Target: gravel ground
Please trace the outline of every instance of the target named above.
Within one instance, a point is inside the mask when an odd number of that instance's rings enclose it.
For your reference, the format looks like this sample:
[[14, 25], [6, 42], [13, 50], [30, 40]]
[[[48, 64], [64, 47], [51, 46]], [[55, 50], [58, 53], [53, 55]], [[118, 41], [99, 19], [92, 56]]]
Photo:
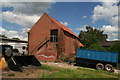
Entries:
[[7, 71], [3, 71], [2, 74], [2, 78], [37, 78], [43, 74], [44, 73], [48, 73], [50, 72], [46, 70], [42, 70], [37, 68], [33, 66], [27, 66], [29, 67], [24, 67], [24, 68], [23, 72], [11, 71], [12, 70]]
[[[69, 69], [84, 68], [79, 66], [79, 67], [78, 66], [70, 65], [68, 63], [56, 63], [56, 62], [41, 62], [41, 64], [47, 64], [47, 65], [51, 65], [51, 66], [58, 66], [58, 67], [69, 68]], [[86, 68], [86, 69], [90, 69], [90, 70], [96, 70], [91, 68]], [[85, 67], [84, 67], [85, 68]]]
[[[84, 68], [85, 70], [85, 67], [79, 67], [81, 66], [77, 67], [79, 66], [69, 65], [66, 63], [62, 63], [50, 62], [41, 62], [41, 64], [45, 64], [53, 66], [57, 66], [65, 68], [73, 69], [80, 68]], [[116, 69], [114, 69], [114, 73], [119, 74], [120, 74], [120, 70]], [[95, 70], [95, 69], [90, 68], [86, 68], [86, 69]]]
[[114, 69], [114, 73], [119, 74], [120, 74], [120, 70], [116, 69]]

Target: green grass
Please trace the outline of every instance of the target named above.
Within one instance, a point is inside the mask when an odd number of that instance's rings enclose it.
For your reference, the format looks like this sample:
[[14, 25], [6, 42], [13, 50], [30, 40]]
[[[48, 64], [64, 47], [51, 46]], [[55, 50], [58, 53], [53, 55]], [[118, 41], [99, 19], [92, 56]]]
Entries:
[[51, 73], [43, 73], [41, 77], [40, 75], [40, 78], [117, 78], [118, 76], [116, 74], [107, 72], [108, 71], [94, 70], [93, 70], [85, 68], [80, 68], [82, 67], [75, 69], [70, 69], [58, 67], [45, 65], [42, 65], [40, 68], [40, 69], [49, 71]]
[[43, 70], [54, 71], [58, 71], [62, 69], [59, 67], [51, 66], [43, 64], [43, 65], [39, 68]]

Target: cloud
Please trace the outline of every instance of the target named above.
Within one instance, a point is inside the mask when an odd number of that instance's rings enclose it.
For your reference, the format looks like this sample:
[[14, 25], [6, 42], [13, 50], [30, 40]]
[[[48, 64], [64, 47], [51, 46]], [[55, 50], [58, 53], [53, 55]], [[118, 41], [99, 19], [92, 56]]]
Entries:
[[54, 0], [4, 0], [1, 2], [54, 2]]
[[14, 29], [14, 27], [4, 26], [6, 29]]
[[81, 31], [86, 31], [86, 29], [84, 28], [76, 28], [76, 30]]
[[104, 26], [100, 29], [104, 31], [105, 32], [103, 33], [108, 35], [108, 40], [111, 41], [109, 40], [114, 40], [118, 39], [118, 35], [120, 35], [118, 32], [118, 27], [113, 26], [109, 25], [102, 25]]
[[[100, 2], [118, 2], [120, 0], [97, 0]], [[109, 4], [111, 3], [106, 3]]]
[[[93, 13], [92, 20], [93, 18], [93, 22], [94, 24], [97, 20], [104, 19], [114, 24], [117, 24], [116, 23], [118, 20], [117, 16], [118, 18], [118, 7], [116, 2], [102, 2], [102, 5], [98, 5], [94, 8]], [[114, 21], [112, 19], [116, 20], [115, 23], [111, 22]]]
[[99, 0], [102, 2], [101, 5], [98, 5], [94, 7], [92, 18], [94, 20], [92, 22], [94, 23], [99, 20], [103, 20], [102, 19], [107, 21], [112, 25], [103, 25], [101, 29], [104, 30], [105, 35], [106, 34], [108, 34], [108, 38], [109, 40], [113, 40], [117, 39], [119, 34], [118, 33], [118, 7], [117, 2], [119, 1], [116, 0], [112, 1], [114, 0], [110, 0], [110, 2], [106, 2], [109, 0], [107, 0], [105, 3], [104, 0]]
[[16, 23], [14, 24], [22, 25], [24, 27], [30, 27], [41, 17], [36, 15], [30, 16], [23, 14], [16, 14], [12, 12], [8, 11], [7, 12], [3, 12], [3, 17], [2, 18], [7, 21], [11, 23]]
[[0, 34], [6, 35], [7, 37], [12, 38], [14, 36], [15, 37], [19, 37], [18, 34], [18, 32], [17, 31], [9, 30], [9, 31], [1, 27], [0, 28]]
[[15, 23], [19, 25], [26, 26], [27, 26], [31, 27], [40, 17], [43, 13], [47, 11], [47, 9], [51, 8], [51, 4], [53, 3], [49, 2], [12, 2], [14, 3], [8, 2], [6, 2], [2, 4], [4, 8], [7, 7], [5, 8], [9, 7], [14, 9], [11, 11], [9, 11], [3, 12], [3, 19], [11, 23]]
[[84, 19], [88, 17], [87, 16], [83, 16]]
[[4, 8], [5, 7], [12, 7], [13, 9], [13, 11], [12, 12], [16, 14], [20, 14], [33, 15], [40, 15], [47, 11], [48, 8], [51, 8], [51, 4], [53, 3], [49, 2], [16, 2], [10, 3], [12, 2], [7, 2], [2, 4]]
[[114, 41], [118, 41], [118, 39], [114, 39]]
[[108, 32], [108, 36], [109, 38], [107, 39], [112, 40], [118, 39], [118, 33], [114, 33], [110, 32], [109, 34]]
[[19, 38], [22, 40], [28, 40], [27, 33], [25, 32], [28, 32], [30, 28], [23, 28], [18, 31], [12, 30], [7, 30], [1, 27], [0, 28], [0, 34], [6, 35], [8, 38], [14, 38], [12, 37]]
[[[96, 28], [96, 29], [104, 31], [105, 32], [103, 33], [108, 35], [108, 40], [107, 38], [108, 41], [113, 40], [117, 40], [118, 39], [118, 35], [120, 35], [118, 32], [118, 27], [113, 26], [109, 25], [103, 25], [102, 28]], [[76, 30], [81, 31], [88, 31], [86, 30], [86, 26], [87, 26], [89, 25], [83, 25], [82, 27], [78, 28], [76, 28]], [[95, 27], [92, 28], [95, 29]]]
[[0, 34], [1, 34], [6, 31], [6, 30], [1, 27], [0, 28]]
[[104, 25], [102, 26], [104, 27], [100, 28], [106, 32], [118, 32], [118, 27], [114, 27], [110, 25]]
[[89, 25], [83, 25], [82, 27], [78, 28], [76, 28], [76, 30], [81, 31], [88, 31], [85, 29], [87, 28], [85, 27]]
[[[10, 12], [9, 10], [1, 13], [4, 15], [2, 15], [2, 19], [10, 23], [14, 23], [23, 27], [19, 28], [21, 29], [17, 31], [13, 30], [7, 30], [1, 27], [0, 28], [0, 34], [4, 34], [5, 35], [9, 38], [17, 37], [21, 39], [22, 40], [27, 40], [27, 31], [34, 25], [44, 12], [46, 12], [50, 7], [51, 9], [51, 6], [52, 2], [4, 2], [6, 3], [2, 3], [2, 7], [5, 8], [12, 8], [12, 9]], [[10, 0], [6, 0], [8, 1]]]
[[59, 22], [62, 24], [66, 26], [70, 25], [69, 24], [68, 22]]

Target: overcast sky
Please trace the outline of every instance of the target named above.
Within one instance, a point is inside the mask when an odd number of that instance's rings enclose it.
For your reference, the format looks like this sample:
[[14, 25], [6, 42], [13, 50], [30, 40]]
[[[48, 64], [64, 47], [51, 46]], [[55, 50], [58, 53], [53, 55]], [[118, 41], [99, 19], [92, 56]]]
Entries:
[[100, 29], [104, 30], [104, 34], [108, 34], [108, 40], [117, 40], [118, 38], [118, 5], [117, 1], [119, 0], [113, 0], [117, 2], [113, 2], [114, 1], [110, 0], [111, 2], [103, 2], [103, 0], [98, 1], [100, 2], [2, 2], [2, 12], [1, 10], [2, 16], [2, 21], [1, 19], [2, 24], [0, 27], [0, 34], [3, 34], [10, 38], [15, 37], [17, 37], [21, 39], [22, 40], [27, 40], [27, 32], [35, 23], [41, 16], [44, 12], [46, 12], [51, 16], [66, 26], [70, 29], [77, 35], [78, 35], [81, 30], [85, 30], [85, 26], [87, 25]]

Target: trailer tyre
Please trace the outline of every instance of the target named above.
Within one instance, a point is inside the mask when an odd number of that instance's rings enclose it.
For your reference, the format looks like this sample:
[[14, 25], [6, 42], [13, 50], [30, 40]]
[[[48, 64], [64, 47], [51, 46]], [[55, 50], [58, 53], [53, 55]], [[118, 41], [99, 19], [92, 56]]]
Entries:
[[96, 69], [99, 70], [104, 70], [104, 65], [102, 63], [98, 63], [96, 66]]
[[106, 64], [105, 66], [105, 70], [109, 72], [113, 72], [113, 66], [110, 64]]

